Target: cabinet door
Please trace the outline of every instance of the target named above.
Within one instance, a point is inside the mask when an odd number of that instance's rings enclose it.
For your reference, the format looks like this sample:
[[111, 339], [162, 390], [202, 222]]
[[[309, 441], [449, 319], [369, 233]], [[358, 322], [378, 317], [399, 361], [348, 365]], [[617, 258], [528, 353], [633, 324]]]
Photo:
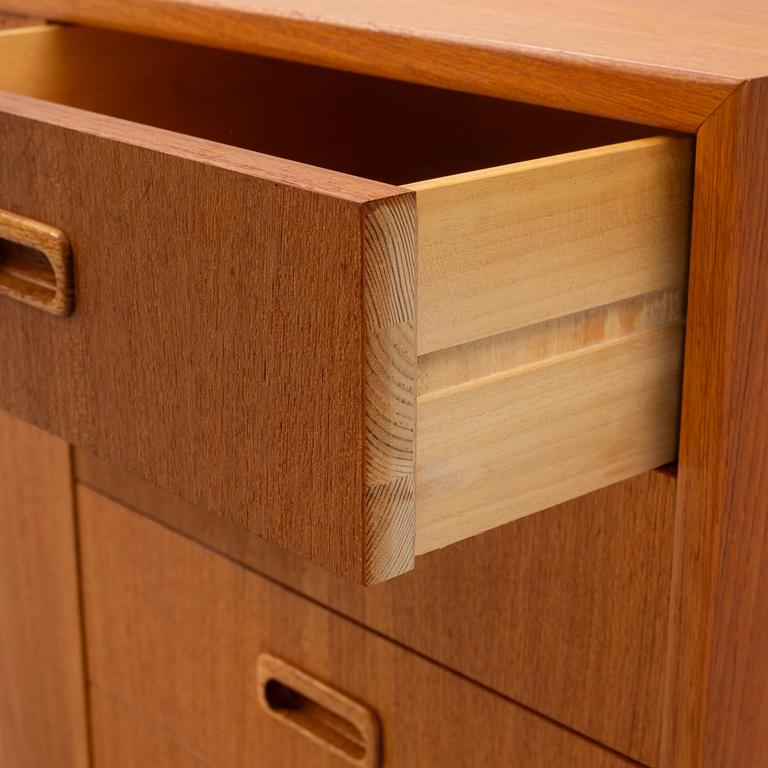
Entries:
[[84, 685], [77, 576], [75, 522], [68, 446], [64, 442], [0, 411], [0, 764], [5, 768], [86, 768], [88, 761]]

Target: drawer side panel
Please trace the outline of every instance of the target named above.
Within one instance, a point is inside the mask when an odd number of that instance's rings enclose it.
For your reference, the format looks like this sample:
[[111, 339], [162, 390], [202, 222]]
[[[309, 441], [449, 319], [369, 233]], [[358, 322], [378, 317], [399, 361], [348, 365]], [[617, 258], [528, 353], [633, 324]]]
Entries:
[[686, 283], [690, 232], [693, 141], [687, 138], [653, 137], [412, 184], [408, 187], [416, 191], [419, 216], [419, 320], [418, 354], [422, 355], [556, 318]]

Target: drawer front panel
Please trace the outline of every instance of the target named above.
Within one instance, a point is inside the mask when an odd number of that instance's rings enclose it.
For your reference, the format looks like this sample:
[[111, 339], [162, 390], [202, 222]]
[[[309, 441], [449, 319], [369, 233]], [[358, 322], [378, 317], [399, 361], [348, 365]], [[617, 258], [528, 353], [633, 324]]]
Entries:
[[621, 758], [460, 678], [386, 640], [83, 488], [79, 493], [89, 665], [93, 685], [221, 768], [265, 765], [265, 755], [282, 768], [297, 766], [349, 766], [349, 761], [264, 712], [260, 700], [259, 657], [265, 652], [282, 658], [374, 711], [381, 722], [383, 767], [404, 768], [443, 764], [452, 766], [565, 765], [588, 768], [626, 765]]
[[242, 527], [350, 579], [367, 583], [409, 568], [413, 557], [412, 439], [414, 399], [413, 300], [413, 206], [410, 192], [186, 137], [6, 94], [0, 96], [0, 134], [4, 148], [0, 170], [0, 208], [63, 230], [71, 243], [75, 296], [71, 317], [52, 317], [6, 297], [0, 297], [0, 406], [235, 522]]

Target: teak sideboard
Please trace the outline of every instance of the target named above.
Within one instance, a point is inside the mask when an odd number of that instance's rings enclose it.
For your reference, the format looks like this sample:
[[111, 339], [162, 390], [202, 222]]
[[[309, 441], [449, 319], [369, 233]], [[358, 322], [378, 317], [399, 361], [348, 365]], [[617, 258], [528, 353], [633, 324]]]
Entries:
[[0, 0], [0, 765], [4, 768], [433, 768], [620, 768], [768, 768], [768, 7], [760, 0], [663, 2], [401, 0]]

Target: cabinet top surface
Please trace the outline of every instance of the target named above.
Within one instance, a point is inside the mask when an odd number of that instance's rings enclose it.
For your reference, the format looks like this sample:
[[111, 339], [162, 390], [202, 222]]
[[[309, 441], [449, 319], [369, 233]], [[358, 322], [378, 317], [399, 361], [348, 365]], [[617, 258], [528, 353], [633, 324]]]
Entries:
[[768, 4], [763, 0], [595, 0], [325, 0], [131, 0], [0, 0], [0, 10], [66, 21], [103, 26], [308, 62], [608, 115], [693, 131], [741, 81], [768, 75]]
[[[170, 35], [189, 33], [197, 26], [197, 35], [209, 37], [214, 44], [225, 34], [257, 37], [259, 25], [275, 24], [279, 19], [302, 20], [318, 27], [327, 24], [360, 31], [398, 34], [418, 38], [449, 41], [461, 47], [494, 47], [512, 51], [524, 47], [568, 55], [606, 58], [605, 67], [622, 63], [664, 67], [739, 79], [768, 75], [768, 4], [763, 0], [674, 0], [515, 0], [514, 4], [506, 0], [138, 0], [129, 4], [121, 0], [0, 0], [0, 8], [69, 18], [88, 17], [121, 26], [146, 23], [147, 14], [155, 14], [155, 23]], [[294, 39], [296, 49], [324, 44], [321, 37]], [[354, 31], [348, 45], [354, 45]]]

